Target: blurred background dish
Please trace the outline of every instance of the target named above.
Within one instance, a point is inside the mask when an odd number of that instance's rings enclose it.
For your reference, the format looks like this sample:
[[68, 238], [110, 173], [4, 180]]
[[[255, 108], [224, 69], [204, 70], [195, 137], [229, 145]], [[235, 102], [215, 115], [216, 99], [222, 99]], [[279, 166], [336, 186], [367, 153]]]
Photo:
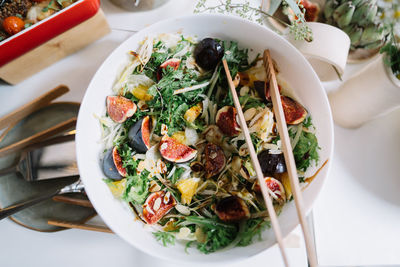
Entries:
[[125, 10], [132, 11], [143, 11], [150, 10], [161, 7], [164, 4], [170, 0], [110, 0], [112, 3], [121, 8]]

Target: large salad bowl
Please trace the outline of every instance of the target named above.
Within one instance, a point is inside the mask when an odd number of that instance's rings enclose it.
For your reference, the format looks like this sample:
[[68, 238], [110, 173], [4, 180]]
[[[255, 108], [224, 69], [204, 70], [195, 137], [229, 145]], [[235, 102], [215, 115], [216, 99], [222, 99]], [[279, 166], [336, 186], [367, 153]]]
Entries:
[[[157, 242], [149, 230], [141, 221], [136, 219], [130, 208], [114, 197], [103, 180], [104, 176], [99, 162], [99, 158], [102, 151], [100, 123], [95, 115], [104, 114], [106, 97], [112, 93], [112, 89], [119, 74], [128, 61], [128, 51], [133, 51], [139, 47], [141, 41], [150, 35], [155, 35], [163, 33], [180, 33], [185, 35], [196, 36], [200, 39], [208, 37], [237, 41], [241, 47], [252, 49], [252, 53], [261, 52], [265, 49], [270, 49], [272, 56], [279, 66], [280, 75], [292, 89], [293, 93], [312, 115], [320, 148], [319, 154], [320, 160], [319, 166], [328, 159], [328, 162], [321, 170], [313, 181], [303, 190], [306, 212], [310, 211], [323, 185], [328, 174], [333, 150], [333, 125], [328, 101], [324, 90], [315, 72], [305, 58], [289, 43], [283, 38], [269, 29], [238, 18], [220, 15], [194, 15], [167, 20], [157, 23], [137, 33], [120, 45], [103, 63], [93, 78], [83, 100], [78, 119], [76, 140], [78, 164], [81, 177], [85, 185], [87, 194], [98, 213], [109, 227], [123, 239], [138, 249], [151, 255], [165, 259], [182, 262], [210, 263], [235, 261], [253, 256], [275, 245], [276, 241], [272, 229], [265, 230], [262, 235], [262, 241], [257, 241], [247, 247], [237, 247], [205, 255], [194, 249], [185, 252], [184, 245], [177, 242], [174, 246], [164, 247]], [[284, 236], [288, 235], [299, 223], [293, 200], [283, 208], [279, 218], [279, 222]]]

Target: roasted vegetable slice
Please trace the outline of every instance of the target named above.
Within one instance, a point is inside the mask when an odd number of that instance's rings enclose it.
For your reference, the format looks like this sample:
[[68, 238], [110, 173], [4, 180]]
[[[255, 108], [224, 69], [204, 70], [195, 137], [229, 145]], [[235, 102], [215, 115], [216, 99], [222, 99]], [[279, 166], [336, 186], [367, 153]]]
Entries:
[[224, 168], [226, 164], [226, 160], [223, 149], [219, 146], [212, 143], [208, 143], [205, 147], [204, 153], [205, 161], [205, 166], [206, 178], [210, 178], [216, 175], [221, 172]]
[[249, 209], [244, 200], [236, 196], [229, 196], [231, 197], [224, 198], [217, 203], [215, 210], [215, 212], [219, 218], [221, 220], [225, 222], [236, 222], [244, 219], [248, 219], [250, 217], [250, 213]]
[[186, 111], [184, 115], [184, 119], [190, 123], [193, 123], [200, 114], [201, 114], [202, 110], [202, 104], [201, 102], [194, 106], [193, 106]]

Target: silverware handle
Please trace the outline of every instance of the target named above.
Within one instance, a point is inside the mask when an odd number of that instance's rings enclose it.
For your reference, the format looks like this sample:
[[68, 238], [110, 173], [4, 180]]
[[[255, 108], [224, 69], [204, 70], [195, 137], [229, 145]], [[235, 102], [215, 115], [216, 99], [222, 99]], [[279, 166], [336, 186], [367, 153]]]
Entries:
[[17, 172], [17, 166], [15, 165], [13, 166], [11, 166], [0, 170], [0, 176], [2, 176], [15, 172]]
[[17, 204], [0, 210], [0, 220], [1, 220], [17, 212], [34, 205], [51, 198], [56, 195], [60, 193], [61, 190], [58, 190], [51, 193], [45, 194], [47, 195], [42, 195], [38, 197]]

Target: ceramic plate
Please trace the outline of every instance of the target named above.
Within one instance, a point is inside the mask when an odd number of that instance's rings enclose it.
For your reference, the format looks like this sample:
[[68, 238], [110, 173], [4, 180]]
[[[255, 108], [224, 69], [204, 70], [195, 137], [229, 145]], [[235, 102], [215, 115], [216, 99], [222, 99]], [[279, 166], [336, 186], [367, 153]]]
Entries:
[[[74, 222], [82, 222], [92, 217], [96, 212], [92, 209], [48, 200], [19, 212], [11, 217], [13, 221], [26, 227], [34, 230], [50, 232], [65, 229], [56, 226], [48, 225], [47, 221], [51, 219]], [[79, 104], [75, 103], [57, 103], [41, 109], [27, 117], [10, 130], [0, 143], [0, 147], [4, 147], [15, 142], [23, 139], [73, 117], [77, 115], [79, 108]], [[18, 176], [14, 173], [2, 176], [0, 176], [0, 208], [7, 207], [17, 203], [45, 193], [53, 191], [73, 182], [75, 180], [67, 179], [61, 179], [32, 182], [28, 182]], [[16, 153], [0, 158], [0, 169], [10, 166], [19, 157], [19, 153]], [[83, 196], [76, 195], [73, 197], [82, 198]]]
[[[76, 144], [77, 148], [78, 166], [88, 195], [96, 210], [110, 228], [122, 238], [139, 249], [151, 255], [166, 259], [183, 262], [210, 263], [235, 261], [247, 258], [275, 245], [276, 241], [272, 230], [268, 230], [263, 233], [263, 240], [246, 247], [240, 247], [205, 255], [192, 248], [187, 254], [182, 243], [166, 248], [159, 244], [150, 232], [145, 230], [141, 221], [136, 221], [133, 213], [118, 200], [113, 197], [107, 186], [102, 180], [104, 176], [100, 167], [99, 158], [102, 146], [99, 142], [101, 137], [100, 124], [93, 114], [102, 115], [105, 109], [105, 97], [112, 94], [112, 88], [119, 71], [127, 63], [129, 51], [137, 49], [141, 41], [150, 34], [171, 33], [181, 33], [185, 35], [195, 35], [200, 39], [207, 37], [215, 37], [221, 39], [238, 41], [241, 47], [251, 48], [256, 52], [261, 52], [265, 49], [270, 49], [272, 56], [279, 66], [280, 74], [293, 89], [297, 97], [313, 116], [313, 121], [317, 129], [317, 135], [321, 149], [320, 153], [321, 163], [332, 157], [333, 143], [333, 128], [329, 104], [324, 90], [318, 78], [307, 60], [289, 43], [280, 36], [266, 28], [239, 18], [229, 16], [204, 14], [171, 19], [157, 23], [137, 33], [120, 45], [105, 61], [92, 79], [81, 106], [78, 119]], [[323, 184], [329, 169], [330, 161], [304, 192], [304, 206], [309, 212]], [[286, 205], [279, 216], [279, 220], [284, 237], [290, 233], [298, 223], [295, 207], [293, 202]]]

